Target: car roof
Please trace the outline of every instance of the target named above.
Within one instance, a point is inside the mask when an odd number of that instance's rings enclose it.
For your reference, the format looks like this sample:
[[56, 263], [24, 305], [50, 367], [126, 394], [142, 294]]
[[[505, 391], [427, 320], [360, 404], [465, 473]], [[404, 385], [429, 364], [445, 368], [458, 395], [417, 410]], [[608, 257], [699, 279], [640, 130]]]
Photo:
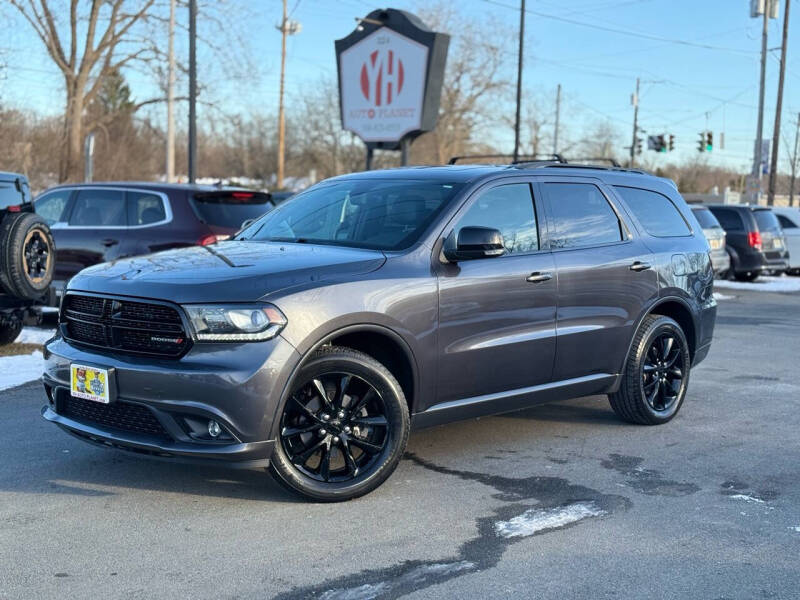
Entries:
[[722, 204], [716, 203], [714, 204], [703, 204], [702, 206], [709, 208], [726, 208], [744, 210], [754, 211], [759, 210], [772, 210], [773, 207], [768, 206], [745, 204]]
[[60, 184], [47, 189], [49, 191], [64, 188], [118, 187], [148, 189], [161, 191], [172, 190], [184, 190], [208, 192], [231, 190], [242, 190], [247, 188], [232, 186], [223, 186], [180, 183], [153, 182], [141, 181], [109, 181], [107, 182], [90, 182], [68, 183]]
[[11, 181], [18, 179], [22, 180], [27, 181], [27, 177], [25, 175], [17, 173], [0, 171], [0, 180]]
[[669, 179], [658, 177], [640, 170], [590, 165], [560, 163], [553, 161], [538, 161], [529, 163], [507, 164], [460, 164], [441, 166], [420, 166], [400, 167], [351, 173], [334, 177], [329, 180], [368, 179], [384, 180], [395, 179], [413, 179], [455, 183], [471, 183], [498, 176], [522, 173], [557, 176], [586, 177], [596, 177], [607, 180], [611, 183], [627, 181], [630, 183], [630, 178], [640, 178], [654, 182], [665, 183], [675, 189], [675, 184]]

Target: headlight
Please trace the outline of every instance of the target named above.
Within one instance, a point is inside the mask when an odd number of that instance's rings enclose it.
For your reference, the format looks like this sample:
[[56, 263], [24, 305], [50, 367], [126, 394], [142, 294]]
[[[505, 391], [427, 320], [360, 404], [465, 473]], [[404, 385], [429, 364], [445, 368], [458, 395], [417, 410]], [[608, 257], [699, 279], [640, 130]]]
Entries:
[[184, 305], [183, 307], [187, 313], [194, 329], [196, 339], [201, 342], [226, 342], [259, 341], [270, 339], [277, 335], [287, 322], [285, 317], [278, 308], [272, 305], [262, 303], [249, 305], [238, 304], [222, 305]]

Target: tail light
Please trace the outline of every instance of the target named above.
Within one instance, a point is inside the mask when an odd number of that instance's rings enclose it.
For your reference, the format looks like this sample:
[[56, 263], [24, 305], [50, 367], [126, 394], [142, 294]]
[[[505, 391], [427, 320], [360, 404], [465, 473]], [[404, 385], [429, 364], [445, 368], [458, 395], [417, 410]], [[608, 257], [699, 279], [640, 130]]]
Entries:
[[21, 206], [17, 205], [12, 205], [7, 207], [8, 212], [12, 212], [16, 213], [21, 212]]
[[223, 241], [228, 239], [231, 237], [228, 235], [223, 235], [209, 234], [200, 239], [198, 243], [202, 246], [205, 246], [213, 244], [219, 241]]
[[762, 240], [760, 232], [757, 231], [753, 232], [748, 232], [748, 245], [755, 249], [761, 250], [762, 246]]

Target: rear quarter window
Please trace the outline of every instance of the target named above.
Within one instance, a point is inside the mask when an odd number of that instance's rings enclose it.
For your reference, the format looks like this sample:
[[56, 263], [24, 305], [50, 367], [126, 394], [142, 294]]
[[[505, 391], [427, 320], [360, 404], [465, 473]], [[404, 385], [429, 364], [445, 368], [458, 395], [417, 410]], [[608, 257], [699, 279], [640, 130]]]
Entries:
[[620, 195], [641, 224], [650, 235], [657, 237], [677, 237], [690, 235], [691, 231], [686, 221], [672, 201], [667, 197], [660, 193], [639, 188], [615, 186], [616, 190]]
[[717, 219], [722, 227], [727, 231], [744, 231], [744, 223], [739, 213], [735, 210], [723, 208], [719, 208], [717, 209], [711, 209], [711, 211]]

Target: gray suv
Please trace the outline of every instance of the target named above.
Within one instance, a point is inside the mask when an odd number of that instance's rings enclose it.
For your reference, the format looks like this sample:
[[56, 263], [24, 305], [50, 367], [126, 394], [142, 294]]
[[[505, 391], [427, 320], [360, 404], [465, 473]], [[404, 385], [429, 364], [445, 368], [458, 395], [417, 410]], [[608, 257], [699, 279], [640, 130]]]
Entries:
[[662, 424], [675, 417], [686, 396], [690, 369], [708, 355], [716, 314], [709, 246], [694, 216], [671, 182], [639, 171], [544, 162], [514, 165], [423, 167], [357, 173], [326, 180], [301, 193], [245, 228], [233, 240], [97, 265], [82, 271], [69, 282], [61, 308], [59, 334], [46, 344], [44, 382], [48, 400], [42, 416], [82, 440], [154, 457], [267, 467], [283, 485], [313, 500], [347, 500], [375, 489], [391, 474], [404, 452], [410, 429], [514, 410], [554, 400], [608, 393], [612, 409], [626, 422]]

